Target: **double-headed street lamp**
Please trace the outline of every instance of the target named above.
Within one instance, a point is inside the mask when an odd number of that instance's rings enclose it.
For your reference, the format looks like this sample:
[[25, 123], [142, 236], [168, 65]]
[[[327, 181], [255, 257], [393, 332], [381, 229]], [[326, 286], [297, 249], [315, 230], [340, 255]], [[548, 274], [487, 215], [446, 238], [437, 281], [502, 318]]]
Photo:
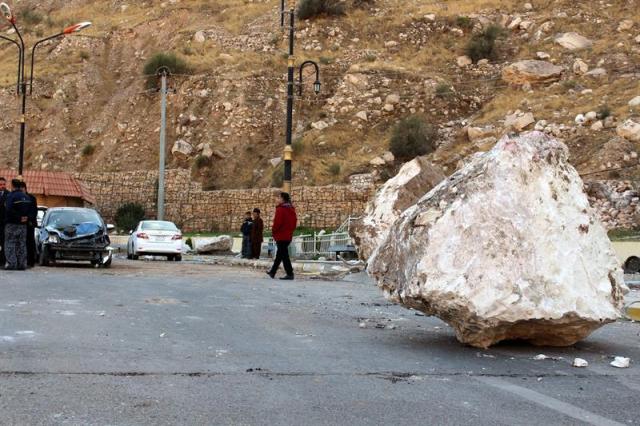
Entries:
[[[0, 13], [11, 25], [17, 34], [19, 41], [2, 36], [2, 39], [10, 41], [18, 46], [19, 50], [18, 79], [18, 94], [22, 95], [20, 123], [20, 136], [19, 155], [18, 174], [23, 175], [25, 137], [26, 133], [26, 106], [27, 84], [25, 77], [25, 44], [22, 36], [16, 24], [16, 19], [9, 5], [4, 2], [0, 4]], [[62, 32], [38, 41], [33, 45], [31, 56], [31, 60], [30, 79], [29, 84], [30, 88], [29, 93], [32, 94], [35, 60], [35, 53], [38, 46], [44, 42], [78, 32], [90, 26], [91, 22], [84, 22], [65, 28]]]
[[[285, 18], [288, 14], [290, 23], [289, 32], [288, 71], [287, 94], [286, 133], [286, 141], [284, 153], [284, 169], [283, 190], [291, 194], [292, 182], [292, 164], [293, 152], [292, 145], [293, 111], [294, 98], [295, 94], [294, 88], [295, 84], [295, 60], [294, 53], [295, 31], [295, 11], [292, 7], [289, 11], [285, 10], [285, 0], [281, 0], [281, 26], [285, 27]], [[316, 80], [314, 84], [314, 90], [317, 95], [321, 91], [320, 72], [318, 64], [313, 61], [305, 61], [300, 65], [299, 72], [299, 96], [302, 96], [303, 86], [303, 70], [308, 65], [314, 65], [316, 73]]]

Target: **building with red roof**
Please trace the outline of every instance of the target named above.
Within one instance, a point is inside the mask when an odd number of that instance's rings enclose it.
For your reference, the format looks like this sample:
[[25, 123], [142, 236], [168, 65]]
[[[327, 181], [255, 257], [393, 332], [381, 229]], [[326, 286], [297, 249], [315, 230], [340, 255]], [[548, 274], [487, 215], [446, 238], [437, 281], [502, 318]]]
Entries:
[[[72, 174], [64, 172], [40, 171], [31, 170], [23, 173], [22, 177], [27, 185], [28, 192], [37, 197], [39, 205], [50, 207], [81, 207], [95, 204], [95, 199], [86, 185], [74, 177]], [[16, 170], [4, 170], [0, 169], [0, 177], [4, 177], [9, 184], [17, 175]]]

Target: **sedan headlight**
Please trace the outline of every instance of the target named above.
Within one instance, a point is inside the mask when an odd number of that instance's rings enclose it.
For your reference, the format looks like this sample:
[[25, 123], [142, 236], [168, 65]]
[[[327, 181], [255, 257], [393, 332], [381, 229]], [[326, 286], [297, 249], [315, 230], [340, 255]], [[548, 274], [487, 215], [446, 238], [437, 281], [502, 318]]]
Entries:
[[50, 234], [48, 237], [47, 242], [51, 244], [58, 244], [60, 241], [60, 239], [58, 235]]

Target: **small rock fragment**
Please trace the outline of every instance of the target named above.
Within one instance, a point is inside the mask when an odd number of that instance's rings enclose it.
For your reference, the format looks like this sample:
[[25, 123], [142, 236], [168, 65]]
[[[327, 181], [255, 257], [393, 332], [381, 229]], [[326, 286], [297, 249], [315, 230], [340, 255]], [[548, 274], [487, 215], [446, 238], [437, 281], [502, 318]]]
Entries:
[[587, 361], [581, 358], [575, 358], [572, 365], [575, 367], [580, 368], [584, 368], [588, 366], [589, 365]]

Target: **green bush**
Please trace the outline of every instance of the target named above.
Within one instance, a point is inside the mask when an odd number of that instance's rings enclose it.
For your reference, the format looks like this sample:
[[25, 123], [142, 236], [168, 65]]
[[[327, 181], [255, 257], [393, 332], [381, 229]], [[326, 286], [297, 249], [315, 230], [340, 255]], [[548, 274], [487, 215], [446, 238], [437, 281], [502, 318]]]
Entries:
[[451, 86], [449, 84], [445, 83], [441, 83], [436, 86], [436, 88], [435, 93], [437, 97], [442, 98], [447, 98], [453, 95], [453, 90]]
[[301, 138], [299, 138], [292, 142], [292, 149], [295, 156], [297, 156], [303, 153], [305, 148], [304, 144], [304, 140]]
[[340, 175], [341, 171], [341, 165], [338, 163], [333, 163], [328, 167], [328, 171], [332, 176], [336, 176]]
[[24, 23], [30, 26], [34, 26], [40, 24], [44, 20], [43, 16], [39, 13], [33, 10], [29, 9], [25, 9], [20, 12], [18, 17], [19, 21]]
[[190, 74], [192, 71], [189, 65], [182, 59], [173, 53], [169, 52], [170, 53], [158, 53], [148, 59], [143, 69], [143, 74], [147, 76], [147, 88], [151, 89], [152, 88], [157, 87], [158, 83], [157, 72], [161, 67], [167, 67], [172, 74]]
[[199, 170], [209, 165], [210, 161], [206, 156], [202, 155], [198, 155], [195, 159], [194, 166], [197, 170]]
[[273, 171], [271, 178], [271, 186], [275, 188], [280, 188], [283, 186], [284, 178], [284, 164], [281, 164], [280, 166]]
[[128, 203], [121, 206], [116, 213], [115, 220], [117, 228], [121, 231], [127, 232], [135, 229], [139, 222], [145, 218], [145, 211], [142, 205], [135, 203]]
[[597, 116], [600, 120], [604, 120], [612, 115], [612, 111], [610, 107], [607, 105], [603, 105], [598, 108], [597, 112]]
[[91, 144], [88, 144], [83, 147], [81, 152], [83, 156], [91, 156], [95, 151], [95, 146]]
[[88, 60], [90, 57], [90, 53], [88, 51], [84, 50], [82, 50], [81, 52], [80, 50], [79, 57], [83, 60]]
[[466, 54], [475, 62], [484, 59], [494, 60], [497, 56], [497, 52], [496, 41], [502, 36], [503, 32], [502, 28], [496, 25], [491, 25], [479, 33], [474, 35], [468, 43], [466, 47]]
[[305, 20], [322, 15], [333, 16], [341, 16], [345, 14], [345, 4], [339, 0], [301, 0], [298, 6], [297, 13], [297, 18]]
[[410, 160], [418, 156], [425, 155], [435, 151], [437, 138], [437, 130], [429, 124], [420, 116], [411, 116], [402, 120], [394, 127], [392, 136], [390, 142], [390, 150], [397, 159], [404, 160]]
[[466, 16], [458, 16], [455, 21], [456, 25], [461, 28], [466, 29], [472, 29], [474, 25], [472, 19]]

